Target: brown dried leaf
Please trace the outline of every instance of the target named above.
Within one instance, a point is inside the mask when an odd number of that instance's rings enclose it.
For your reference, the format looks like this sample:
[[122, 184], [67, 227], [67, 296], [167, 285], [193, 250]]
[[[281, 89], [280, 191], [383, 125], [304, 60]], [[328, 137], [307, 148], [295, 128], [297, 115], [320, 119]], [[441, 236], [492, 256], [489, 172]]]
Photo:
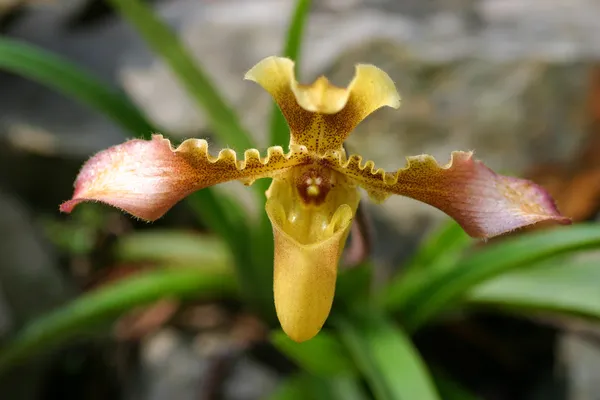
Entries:
[[541, 185], [550, 193], [555, 200], [559, 209], [564, 215], [572, 218], [575, 223], [593, 218], [600, 209], [600, 66], [596, 66], [591, 72], [587, 104], [588, 124], [588, 135], [576, 157], [568, 163], [561, 165], [552, 165], [538, 166], [530, 171], [527, 176]]

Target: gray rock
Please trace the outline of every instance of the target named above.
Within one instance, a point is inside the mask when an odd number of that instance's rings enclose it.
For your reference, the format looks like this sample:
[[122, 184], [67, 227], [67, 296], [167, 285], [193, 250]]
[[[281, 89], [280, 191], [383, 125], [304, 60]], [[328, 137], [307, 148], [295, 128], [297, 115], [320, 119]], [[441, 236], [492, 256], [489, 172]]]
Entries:
[[[403, 166], [405, 156], [423, 153], [434, 154], [440, 163], [446, 163], [452, 150], [476, 150], [477, 156], [498, 171], [516, 174], [539, 162], [558, 162], [572, 157], [585, 133], [584, 103], [588, 69], [600, 54], [594, 39], [600, 32], [600, 26], [590, 22], [600, 16], [599, 5], [590, 0], [544, 2], [540, 1], [465, 1], [452, 2], [330, 1], [317, 6], [309, 22], [302, 61], [302, 81], [306, 82], [324, 73], [337, 84], [345, 85], [352, 76], [354, 63], [373, 63], [386, 70], [396, 82], [403, 99], [401, 110], [381, 110], [364, 122], [348, 141], [349, 149], [358, 149], [381, 167], [392, 170]], [[270, 98], [254, 85], [241, 79], [245, 71], [264, 56], [278, 53], [291, 7], [290, 1], [264, 0], [255, 2], [229, 1], [203, 5], [202, 13], [189, 13], [182, 22], [181, 34], [194, 54], [224, 91], [227, 98], [242, 114], [245, 124], [257, 132], [256, 137], [263, 143]], [[153, 118], [169, 129], [187, 136], [206, 125], [201, 115], [192, 113], [193, 105], [180, 89], [173, 86], [174, 80], [163, 65], [158, 62], [149, 68], [126, 71], [124, 82], [129, 91]], [[439, 211], [397, 196], [377, 210], [403, 233], [421, 231], [423, 226], [433, 226], [445, 217]]]
[[[589, 64], [551, 64], [529, 61], [496, 62], [472, 59], [444, 64], [427, 64], [412, 58], [406, 49], [387, 41], [371, 44], [348, 52], [326, 72], [339, 82], [348, 78], [354, 63], [367, 59], [387, 70], [396, 82], [403, 99], [403, 104], [399, 111], [387, 109], [380, 110], [362, 123], [347, 142], [350, 151], [359, 149], [365, 157], [375, 160], [376, 165], [387, 170], [393, 170], [405, 166], [405, 156], [427, 153], [434, 155], [440, 163], [445, 164], [452, 150], [475, 150], [476, 156], [496, 171], [509, 174], [518, 174], [538, 163], [564, 161], [573, 157], [586, 133], [586, 123], [583, 115]], [[445, 218], [442, 213], [422, 204], [399, 197], [392, 197], [376, 212], [383, 211], [388, 219], [406, 232], [418, 229], [424, 223], [418, 216], [435, 221]]]
[[[70, 293], [69, 288], [57, 267], [54, 256], [41, 236], [37, 227], [28, 210], [12, 196], [0, 191], [0, 233], [2, 237], [0, 241], [0, 309], [0, 339], [6, 339], [8, 333], [19, 328], [25, 323], [65, 302]], [[0, 391], [3, 397], [18, 400], [22, 399], [26, 400], [33, 399], [40, 385], [43, 371], [43, 363], [32, 360], [0, 377]]]
[[8, 304], [4, 291], [0, 288], [0, 339], [8, 337], [9, 334], [13, 328], [13, 321], [12, 312]]
[[[370, 0], [343, 2], [330, 0], [316, 5], [307, 32], [302, 72], [310, 78], [327, 70], [347, 50], [379, 40], [389, 40], [418, 67], [433, 64], [446, 64], [472, 58], [498, 62], [519, 64], [525, 59], [544, 64], [593, 59], [600, 54], [596, 39], [599, 28], [594, 22], [600, 14], [600, 6], [592, 0], [554, 0], [551, 5], [541, 1], [456, 0], [449, 2], [397, 2], [389, 0]], [[203, 2], [180, 0], [158, 3], [157, 11], [178, 30], [190, 49], [224, 93], [228, 101], [242, 112], [244, 123], [264, 139], [265, 117], [270, 101], [254, 85], [242, 81], [243, 73], [263, 56], [279, 53], [293, 4], [291, 0], [280, 0]], [[187, 136], [206, 132], [206, 120], [163, 64], [153, 59], [137, 35], [121, 22], [112, 20], [95, 28], [73, 34], [60, 28], [66, 17], [81, 1], [65, 1], [58, 7], [42, 7], [30, 13], [11, 30], [11, 35], [59, 53], [88, 68], [110, 82], [120, 81], [163, 130]], [[123, 132], [99, 116], [36, 86], [11, 80], [3, 86], [20, 95], [0, 99], [0, 104], [6, 111], [2, 120], [18, 130], [21, 122], [44, 129], [61, 138], [59, 148], [69, 153], [86, 153], [122, 139]], [[536, 72], [520, 71], [515, 78], [518, 86], [521, 76]], [[361, 56], [361, 61], [373, 62], [368, 51]], [[501, 95], [487, 101], [503, 100]], [[32, 106], [30, 98], [38, 99]], [[461, 72], [453, 77], [460, 79]]]
[[273, 371], [269, 370], [263, 365], [257, 363], [247, 356], [243, 356], [237, 360], [224, 388], [223, 398], [226, 400], [257, 400], [267, 398], [268, 394], [272, 393], [275, 389], [279, 381], [278, 377]]
[[[8, 135], [14, 143], [30, 142], [32, 132], [51, 144], [52, 152], [60, 155], [86, 158], [92, 153], [136, 135], [125, 131], [96, 111], [36, 83], [7, 74], [0, 74], [0, 86], [4, 89], [0, 95], [0, 135]], [[147, 65], [153, 58], [145, 44], [131, 27], [120, 19], [108, 19], [103, 23], [74, 32], [66, 28], [68, 18], [81, 7], [85, 0], [62, 0], [32, 7], [10, 27], [6, 35], [57, 54], [84, 68], [111, 86], [119, 87], [119, 74], [124, 65], [133, 66]], [[169, 21], [177, 25], [177, 15], [171, 15], [168, 7], [163, 13]]]
[[14, 327], [19, 327], [33, 318], [47, 312], [65, 302], [72, 292], [64, 277], [57, 268], [55, 256], [48, 245], [39, 233], [40, 229], [27, 210], [14, 198], [0, 191], [0, 230], [2, 237], [0, 244], [0, 285], [5, 300], [12, 316], [11, 320]]
[[173, 330], [164, 330], [144, 339], [141, 352], [141, 364], [137, 379], [132, 381], [128, 389], [127, 399], [162, 400], [166, 399], [179, 400], [197, 399], [200, 392], [202, 382], [201, 378], [208, 368], [208, 363], [191, 350], [191, 342], [180, 333]]
[[[596, 343], [576, 334], [566, 333], [561, 336], [558, 350], [562, 360], [562, 366], [566, 376], [568, 391], [568, 400], [600, 400], [600, 383], [598, 380], [598, 371], [600, 368], [600, 350]], [[598, 328], [596, 328], [596, 335], [598, 332]]]
[[[130, 400], [194, 400], [200, 398], [213, 398], [208, 393], [216, 385], [222, 389], [222, 398], [229, 400], [256, 400], [264, 398], [275, 389], [277, 382], [277, 375], [245, 356], [226, 333], [202, 333], [195, 338], [192, 338], [172, 329], [166, 328], [144, 339], [141, 351], [141, 364], [137, 379], [131, 381], [126, 398]], [[229, 366], [221, 370], [217, 363], [224, 360]], [[219, 373], [215, 375], [217, 368]]]
[[[400, 168], [406, 155], [431, 153], [444, 163], [453, 149], [475, 150], [478, 157], [497, 170], [517, 174], [539, 162], [558, 162], [572, 157], [585, 132], [584, 106], [587, 71], [600, 55], [598, 40], [600, 5], [593, 0], [512, 1], [500, 0], [407, 1], [379, 0], [360, 0], [345, 2], [330, 0], [315, 5], [306, 34], [301, 69], [304, 83], [323, 73], [342, 86], [351, 78], [354, 62], [369, 62], [386, 69], [397, 83], [404, 101], [400, 111], [382, 110], [364, 122], [348, 141], [349, 149], [358, 149], [386, 170]], [[185, 43], [233, 107], [241, 113], [243, 122], [253, 133], [263, 148], [271, 100], [257, 85], [241, 80], [245, 71], [264, 56], [279, 54], [294, 2], [286, 0], [200, 2], [187, 0], [157, 2], [156, 11], [178, 31]], [[59, 29], [69, 10], [46, 7], [30, 13], [9, 33], [61, 54], [81, 64], [113, 84], [119, 81], [161, 130], [187, 137], [210, 135], [206, 118], [177, 82], [171, 71], [151, 54], [134, 31], [116, 19], [75, 34]], [[1, 120], [18, 143], [30, 142], [31, 132], [42, 138], [61, 154], [85, 155], [122, 140], [125, 133], [99, 115], [36, 85], [2, 76], [0, 82], [6, 90], [0, 94]], [[374, 209], [402, 234], [419, 231], [445, 218], [440, 212], [418, 203], [397, 197]]]

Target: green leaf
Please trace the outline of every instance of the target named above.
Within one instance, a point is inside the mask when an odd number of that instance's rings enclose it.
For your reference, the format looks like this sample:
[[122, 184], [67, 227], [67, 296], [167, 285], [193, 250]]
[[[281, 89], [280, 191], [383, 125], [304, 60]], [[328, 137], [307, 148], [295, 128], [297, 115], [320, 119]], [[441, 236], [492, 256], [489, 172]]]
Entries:
[[[272, 256], [270, 266], [253, 263], [253, 250], [254, 230], [248, 226], [248, 217], [241, 208], [241, 206], [231, 198], [222, 193], [217, 196], [215, 191], [210, 191], [203, 189], [188, 196], [188, 202], [192, 209], [201, 220], [207, 223], [208, 227], [225, 240], [233, 254], [234, 260], [233, 264], [242, 293], [251, 306], [258, 307], [257, 311], [261, 311], [268, 316], [269, 310], [273, 308], [272, 291], [270, 286], [266, 290], [263, 283], [264, 268], [268, 267], [272, 271]], [[262, 300], [266, 296], [270, 296], [270, 301]], [[271, 280], [269, 285], [273, 285]]]
[[[0, 37], [0, 68], [30, 79], [54, 89], [86, 104], [95, 110], [99, 111], [136, 136], [141, 136], [149, 140], [152, 132], [157, 132], [124, 93], [112, 88], [92, 75], [67, 61], [55, 55], [17, 41]], [[238, 235], [233, 233], [231, 227], [235, 225], [243, 225], [244, 217], [239, 218], [235, 221], [228, 221], [228, 216], [236, 206], [223, 195], [217, 196], [209, 189], [205, 189], [191, 196], [191, 202], [195, 202], [195, 210], [201, 210], [203, 219], [214, 230], [230, 240], [240, 240]], [[228, 204], [228, 209], [223, 209], [223, 203]]]
[[397, 276], [382, 290], [377, 299], [387, 310], [394, 310], [404, 304], [411, 298], [417, 295], [429, 281], [430, 276], [440, 273], [445, 270], [455, 267], [458, 261], [463, 255], [465, 251], [473, 241], [454, 220], [450, 220], [428, 238], [420, 247], [412, 258]]
[[[135, 135], [150, 139], [151, 133], [156, 131], [124, 93], [111, 88], [87, 72], [55, 55], [14, 40], [0, 38], [0, 68], [23, 76], [55, 89], [62, 93], [82, 102], [101, 112]], [[249, 252], [247, 240], [248, 235], [247, 216], [241, 211], [241, 207], [231, 198], [222, 193], [216, 194], [210, 187], [190, 195], [187, 200], [192, 206], [192, 210], [215, 232], [225, 239], [236, 254], [243, 253], [237, 257], [245, 260]], [[231, 117], [231, 111], [219, 112], [221, 103], [216, 99], [211, 86], [205, 87], [201, 78], [196, 82], [198, 94], [204, 93], [207, 102], [210, 103], [213, 117], [225, 118], [230, 132], [235, 130], [235, 117]], [[244, 287], [244, 293], [252, 293], [257, 286], [256, 280], [246, 262], [237, 264], [240, 280]], [[189, 71], [195, 67], [186, 64], [185, 55], [180, 54], [177, 49], [173, 49], [172, 59], [186, 75], [187, 82], [199, 77]], [[169, 37], [176, 40], [170, 31], [168, 37], [154, 37], [163, 48], [169, 44]], [[143, 24], [149, 12], [144, 6], [140, 6], [147, 12], [134, 16]], [[125, 8], [129, 11], [138, 10], [133, 1], [126, 1]], [[159, 21], [150, 19], [150, 25], [143, 25], [148, 29], [154, 29], [153, 21], [160, 25]], [[156, 29], [153, 34], [160, 35], [161, 29]], [[246, 147], [247, 142], [242, 139], [238, 141]], [[224, 137], [230, 144], [234, 142]]]
[[102, 112], [123, 128], [137, 136], [149, 138], [154, 129], [144, 116], [128, 98], [125, 94], [111, 87], [79, 67], [56, 55], [36, 48], [30, 45], [12, 39], [0, 38], [0, 69], [22, 76], [54, 89], [63, 94], [76, 99], [94, 109]]
[[446, 267], [454, 265], [462, 253], [474, 240], [467, 235], [457, 222], [450, 219], [424, 241], [410, 261], [406, 266], [405, 270], [416, 268], [425, 268], [429, 270], [446, 268]]
[[306, 374], [298, 374], [287, 379], [281, 384], [269, 398], [271, 400], [303, 400], [322, 399], [329, 398], [331, 395], [327, 387], [327, 383], [323, 379]]
[[434, 385], [425, 365], [418, 352], [404, 332], [383, 316], [373, 309], [359, 313], [355, 312], [347, 316], [335, 315], [334, 322], [339, 329], [339, 334], [349, 351], [359, 369], [365, 377], [376, 399], [381, 400], [438, 400], [439, 398]]
[[356, 372], [353, 363], [344, 347], [333, 334], [326, 331], [321, 331], [317, 336], [310, 340], [305, 342], [299, 343], [293, 341], [282, 331], [278, 330], [271, 333], [271, 341], [279, 350], [295, 362], [304, 370], [314, 375], [328, 377], [343, 374], [351, 374]]
[[433, 370], [433, 374], [436, 386], [440, 394], [440, 397], [445, 400], [481, 400], [480, 397], [475, 395], [470, 392], [460, 384], [439, 370]]
[[505, 274], [476, 287], [470, 292], [467, 298], [467, 304], [503, 307], [519, 311], [544, 311], [564, 313], [600, 319], [600, 264], [596, 261], [574, 261], [564, 260], [559, 263], [537, 265], [528, 269], [515, 271]]
[[248, 250], [247, 256], [240, 261], [251, 265], [254, 282], [253, 287], [257, 294], [256, 301], [260, 306], [261, 315], [270, 322], [276, 322], [277, 320], [275, 313], [273, 291], [273, 271], [274, 249], [274, 243], [271, 223], [267, 216], [266, 212], [262, 209], [258, 221], [251, 229], [250, 238], [246, 243]]
[[226, 268], [232, 264], [231, 255], [227, 246], [222, 240], [214, 236], [178, 230], [169, 230], [151, 229], [153, 230], [136, 231], [120, 238], [114, 248], [117, 259], [125, 261], [149, 261], [172, 265], [222, 265]]
[[192, 268], [160, 269], [123, 280], [88, 293], [59, 309], [38, 319], [25, 327], [19, 334], [0, 351], [0, 372], [40, 352], [63, 343], [88, 331], [90, 327], [114, 318], [136, 306], [143, 305], [162, 298], [211, 297], [218, 295], [230, 296], [236, 292], [235, 282], [231, 275], [221, 270], [221, 266], [215, 265], [204, 269]]
[[372, 277], [373, 266], [368, 262], [350, 268], [344, 269], [340, 271], [337, 279], [335, 292], [334, 307], [342, 306], [347, 307], [355, 303], [364, 303], [370, 294]]
[[410, 331], [416, 329], [450, 306], [454, 305], [464, 298], [471, 289], [485, 281], [518, 268], [530, 266], [535, 263], [562, 254], [600, 246], [600, 224], [580, 224], [521, 235], [503, 240], [502, 242], [489, 245], [462, 260], [456, 267], [439, 271], [428, 276], [426, 285], [414, 296], [395, 310], [403, 317], [405, 325]]
[[285, 380], [269, 398], [271, 400], [364, 400], [368, 399], [356, 378], [349, 376], [341, 376], [333, 378], [325, 379], [305, 373], [301, 373]]
[[225, 193], [211, 188], [206, 188], [190, 194], [187, 198], [192, 210], [211, 230], [215, 232], [227, 242], [234, 251], [240, 247], [246, 246], [248, 232], [247, 215], [237, 201]]
[[110, 0], [110, 2], [121, 14], [127, 20], [135, 27], [148, 44], [172, 69], [185, 89], [204, 111], [206, 116], [215, 132], [224, 143], [240, 151], [254, 147], [249, 135], [241, 125], [238, 116], [226, 103], [205, 72], [201, 70], [177, 36], [167, 25], [158, 18], [147, 4], [140, 0]]
[[[304, 30], [309, 13], [311, 2], [310, 0], [297, 0], [296, 5], [288, 31], [283, 56], [291, 59], [296, 62], [296, 75], [298, 72], [298, 66], [300, 62], [300, 55]], [[285, 148], [289, 142], [289, 130], [288, 125], [280, 110], [275, 103], [271, 114], [270, 133], [270, 141], [271, 145], [279, 145]]]
[[[0, 38], [0, 68], [30, 79], [47, 86], [84, 103], [108, 117], [136, 136], [141, 136], [149, 140], [153, 132], [157, 132], [125, 94], [98, 80], [97, 78], [60, 57], [15, 40]], [[223, 213], [218, 213], [216, 206], [222, 203], [224, 196], [217, 197], [207, 188], [194, 197], [199, 199], [199, 207], [204, 210], [203, 216], [205, 220]], [[226, 225], [223, 218], [210, 224], [211, 228]], [[213, 202], [212, 206], [207, 206], [209, 200]]]
[[[197, 64], [174, 32], [156, 16], [149, 6], [140, 0], [110, 0], [111, 4], [135, 27], [148, 44], [171, 68], [189, 94], [205, 113], [214, 131], [223, 142], [240, 151], [255, 147], [248, 132], [240, 124], [238, 115], [232, 110], [212, 83], [207, 74]], [[259, 223], [259, 229], [254, 228], [247, 223], [247, 217], [236, 202], [231, 199], [224, 200], [213, 193], [203, 190], [191, 196], [189, 200], [196, 213], [216, 232], [226, 239], [235, 254], [238, 279], [247, 300], [268, 315], [272, 308], [271, 279], [268, 279], [268, 289], [266, 285], [267, 279], [272, 276], [264, 262], [264, 256], [257, 255], [255, 243], [267, 243], [265, 238], [268, 231], [262, 228], [263, 223]], [[259, 200], [264, 201], [264, 184], [260, 181], [253, 185], [253, 189]]]

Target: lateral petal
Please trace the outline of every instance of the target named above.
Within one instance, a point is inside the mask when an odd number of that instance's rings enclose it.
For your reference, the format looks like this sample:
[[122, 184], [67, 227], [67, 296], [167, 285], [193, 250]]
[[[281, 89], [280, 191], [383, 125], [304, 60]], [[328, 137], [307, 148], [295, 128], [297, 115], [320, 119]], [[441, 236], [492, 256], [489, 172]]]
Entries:
[[98, 201], [117, 207], [135, 216], [145, 220], [154, 220], [159, 218], [176, 203], [194, 191], [223, 182], [238, 179], [250, 184], [256, 179], [273, 175], [292, 166], [304, 163], [309, 160], [306, 149], [300, 146], [294, 146], [286, 155], [279, 146], [269, 148], [265, 157], [261, 157], [257, 149], [246, 150], [243, 160], [237, 160], [236, 153], [229, 149], [221, 150], [216, 157], [209, 154], [207, 141], [200, 139], [187, 139], [178, 148], [173, 148], [169, 140], [154, 134], [151, 140], [134, 139], [100, 152], [87, 161], [82, 168], [75, 182], [75, 189], [72, 199], [65, 202], [60, 206], [60, 210], [69, 213], [78, 204], [85, 201]]
[[377, 169], [372, 161], [362, 162], [362, 157], [354, 155], [346, 159], [342, 152], [330, 152], [325, 158], [334, 169], [352, 178], [369, 192], [372, 199], [382, 201], [392, 194], [397, 194], [413, 198], [438, 208], [457, 221], [470, 236], [484, 238], [495, 236], [529, 225], [544, 221], [554, 221], [561, 224], [568, 224], [571, 220], [560, 214], [549, 194], [542, 188], [531, 181], [498, 175], [481, 162], [474, 159], [472, 152], [452, 152], [451, 162], [441, 167], [432, 156], [426, 155], [407, 157], [407, 166], [395, 172], [386, 172], [382, 169]]

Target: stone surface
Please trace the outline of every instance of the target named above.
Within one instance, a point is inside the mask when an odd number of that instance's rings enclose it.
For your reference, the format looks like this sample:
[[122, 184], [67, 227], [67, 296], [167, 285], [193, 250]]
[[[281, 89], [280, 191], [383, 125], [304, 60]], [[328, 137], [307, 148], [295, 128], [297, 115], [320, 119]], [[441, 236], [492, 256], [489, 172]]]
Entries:
[[[445, 163], [453, 149], [475, 149], [477, 156], [498, 171], [517, 174], [537, 163], [571, 159], [585, 133], [585, 101], [588, 69], [600, 58], [600, 3], [596, 0], [323, 0], [315, 3], [308, 28], [300, 70], [304, 83], [323, 73], [342, 86], [351, 78], [354, 62], [374, 63], [388, 72], [396, 82], [404, 101], [401, 110], [382, 110], [365, 121], [349, 139], [348, 148], [374, 160], [378, 166], [391, 170], [404, 166], [404, 156], [429, 152]], [[7, 35], [32, 43], [76, 62], [111, 84], [122, 85], [163, 131], [183, 136], [210, 136], [206, 120], [166, 67], [153, 56], [133, 30], [114, 16], [85, 28], [66, 28], [68, 20], [83, 0], [64, 0], [30, 7], [22, 17], [12, 23]], [[165, 0], [154, 3], [159, 14], [175, 27], [193, 53], [264, 148], [271, 99], [257, 85], [242, 80], [243, 74], [262, 57], [279, 53], [293, 4], [291, 0]], [[8, 74], [0, 74], [0, 135], [22, 150], [83, 159], [96, 151], [132, 136], [94, 111], [38, 85]], [[29, 211], [13, 198], [0, 194], [0, 233], [10, 233], [0, 246], [0, 335], [59, 303], [67, 291], [53, 267], [54, 257], [39, 237]], [[197, 398], [207, 366], [206, 354], [200, 354], [188, 338], [169, 330], [147, 340], [137, 380], [132, 380], [128, 399], [159, 399], [176, 392], [180, 399]], [[394, 197], [380, 207], [372, 207], [379, 237], [375, 250], [380, 262], [395, 266], [414, 249], [419, 239], [444, 217], [440, 212], [406, 198]], [[226, 387], [227, 399], [257, 398], [275, 384], [273, 374], [243, 357], [234, 367], [231, 381]], [[571, 364], [582, 393], [596, 393], [587, 376], [596, 353], [583, 349]], [[23, 374], [30, 384], [24, 390], [34, 391], [36, 375]]]
[[[307, 30], [301, 67], [304, 83], [323, 73], [342, 86], [349, 81], [355, 62], [373, 63], [385, 69], [396, 82], [404, 101], [400, 110], [381, 110], [365, 121], [349, 139], [349, 150], [359, 149], [381, 167], [392, 170], [403, 166], [406, 155], [429, 153], [445, 164], [452, 149], [475, 150], [478, 157], [496, 170], [517, 174], [539, 162], [558, 162], [572, 157], [585, 132], [584, 104], [588, 69], [600, 55], [600, 46], [595, 38], [600, 34], [600, 5], [593, 0], [485, 0], [421, 1], [365, 0], [347, 1], [329, 0], [315, 4]], [[185, 43], [257, 139], [260, 147], [265, 147], [271, 98], [255, 84], [242, 80], [244, 72], [263, 57], [279, 53], [293, 4], [290, 0], [226, 1], [218, 2], [179, 0], [157, 2], [156, 11], [178, 30]], [[154, 58], [133, 30], [115, 18], [76, 32], [61, 29], [77, 2], [70, 7], [38, 6], [15, 24], [9, 34], [66, 56], [115, 84], [120, 83], [162, 131], [183, 136], [212, 136], [205, 117], [162, 62]], [[7, 76], [0, 76], [0, 84], [7, 89], [0, 94], [1, 123], [17, 146], [41, 141], [58, 153], [81, 157], [131, 136], [96, 113], [35, 84]], [[422, 234], [445, 217], [436, 210], [405, 198], [393, 197], [381, 207], [369, 207], [379, 214], [377, 220], [387, 221], [400, 235]], [[403, 257], [394, 256], [388, 261], [395, 263]]]
[[[452, 150], [475, 150], [477, 156], [499, 172], [518, 174], [539, 162], [558, 162], [572, 157], [585, 133], [584, 107], [588, 69], [600, 52], [588, 39], [600, 32], [598, 26], [590, 23], [590, 15], [600, 16], [600, 8], [588, 1], [554, 1], [552, 7], [542, 1], [505, 2], [487, 1], [426, 2], [360, 1], [319, 3], [310, 20], [301, 70], [304, 82], [324, 73], [340, 86], [347, 83], [357, 62], [373, 63], [386, 70], [396, 82], [403, 99], [401, 110], [381, 110], [363, 123], [348, 141], [349, 150], [358, 149], [379, 166], [391, 170], [403, 167], [405, 156], [423, 153], [434, 154], [440, 163], [446, 163]], [[222, 2], [203, 5], [202, 12], [189, 12], [183, 20], [181, 32], [193, 53], [224, 91], [228, 100], [242, 113], [244, 121], [263, 144], [270, 98], [254, 85], [241, 79], [245, 71], [262, 57], [278, 53], [290, 9], [289, 1], [264, 0], [255, 2]], [[146, 68], [125, 70], [124, 81], [128, 90], [161, 125], [186, 137], [206, 128], [205, 121], [182, 91], [173, 85], [174, 80], [161, 62]], [[402, 233], [423, 231], [445, 217], [438, 211], [407, 199], [392, 198], [378, 211]], [[201, 39], [213, 35], [214, 41]]]
[[[26, 323], [65, 302], [69, 295], [70, 291], [64, 277], [57, 268], [56, 258], [46, 242], [39, 232], [39, 228], [27, 208], [14, 197], [0, 190], [0, 340], [5, 339]], [[5, 398], [29, 400], [35, 398], [44, 371], [42, 363], [32, 360], [0, 377], [0, 391]]]
[[[362, 123], [347, 142], [350, 152], [359, 150], [366, 158], [373, 159], [378, 167], [393, 170], [405, 166], [405, 156], [426, 153], [434, 155], [441, 164], [448, 163], [451, 150], [475, 150], [476, 156], [499, 173], [518, 174], [537, 163], [562, 161], [573, 157], [585, 135], [586, 124], [584, 110], [588, 67], [584, 65], [553, 65], [528, 61], [495, 63], [481, 60], [465, 60], [445, 64], [427, 65], [402, 56], [402, 48], [388, 41], [350, 51], [328, 70], [331, 77], [351, 75], [348, 67], [366, 57], [390, 71], [403, 97], [403, 104], [400, 110], [381, 110]], [[392, 197], [381, 207], [373, 208], [406, 232], [417, 230], [422, 224], [446, 218], [442, 213], [406, 198]]]
[[[134, 136], [133, 132], [126, 132], [98, 112], [36, 83], [0, 72], [0, 85], [3, 89], [0, 95], [0, 138], [4, 136], [17, 143], [32, 142], [32, 134], [50, 144], [52, 154], [86, 159], [91, 153], [120, 142], [127, 136]], [[119, 72], [123, 65], [144, 65], [151, 61], [150, 53], [135, 32], [123, 22], [114, 18], [108, 18], [103, 23], [84, 28], [74, 29], [66, 27], [69, 19], [82, 5], [85, 0], [62, 0], [58, 2], [48, 2], [32, 6], [21, 16], [12, 23], [6, 35], [60, 55], [87, 70], [108, 84], [117, 87], [119, 83]]]
[[172, 330], [164, 330], [144, 339], [141, 351], [141, 364], [137, 379], [131, 381], [126, 398], [130, 400], [159, 400], [167, 398], [177, 400], [197, 399], [199, 395], [202, 383], [202, 377], [208, 369], [208, 362], [202, 359], [190, 349], [191, 343], [181, 334]]
[[[126, 397], [129, 400], [161, 400], [165, 399], [182, 400], [194, 400], [200, 398], [215, 398], [207, 392], [216, 390], [222, 394], [219, 398], [230, 400], [256, 400], [264, 398], [273, 391], [278, 381], [276, 374], [251, 359], [235, 348], [227, 335], [203, 333], [194, 338], [169, 328], [165, 328], [157, 333], [144, 339], [141, 351], [141, 365], [136, 379], [130, 381]], [[216, 365], [224, 361], [227, 367], [222, 364]]]
[[[563, 370], [566, 376], [568, 391], [568, 400], [596, 400], [600, 399], [600, 383], [598, 380], [598, 371], [600, 368], [600, 350], [596, 342], [580, 335], [567, 333], [560, 338], [558, 351], [561, 356]], [[600, 332], [597, 326], [595, 330], [595, 336]]]
[[235, 364], [228, 378], [224, 388], [223, 398], [226, 400], [257, 400], [266, 398], [275, 390], [279, 380], [276, 374], [263, 365], [258, 363], [249, 357], [245, 355], [236, 360]]
[[40, 233], [40, 228], [27, 209], [15, 198], [0, 191], [0, 231], [2, 235], [0, 242], [0, 285], [4, 299], [9, 307], [13, 327], [18, 328], [33, 318], [42, 314], [65, 302], [69, 298], [70, 289], [65, 278], [58, 269], [55, 256], [49, 245]]

